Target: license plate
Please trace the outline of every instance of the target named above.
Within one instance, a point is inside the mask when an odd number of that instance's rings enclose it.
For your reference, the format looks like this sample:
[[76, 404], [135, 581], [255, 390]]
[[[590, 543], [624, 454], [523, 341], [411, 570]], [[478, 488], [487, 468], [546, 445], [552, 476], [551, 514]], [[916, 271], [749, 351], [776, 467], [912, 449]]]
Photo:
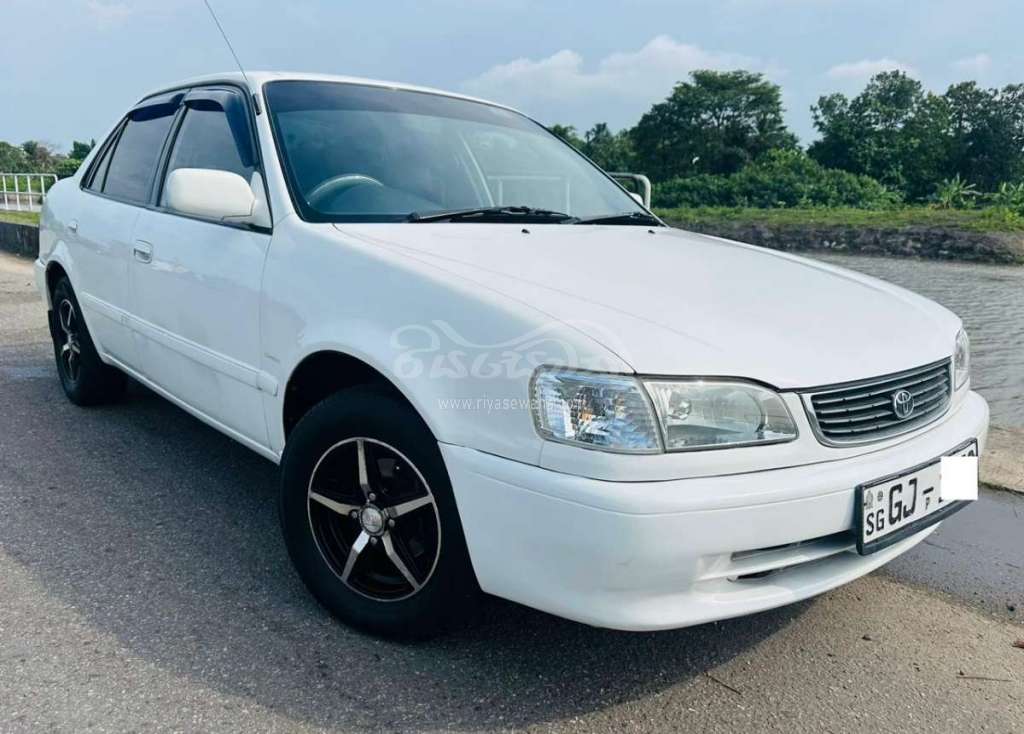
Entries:
[[[889, 546], [934, 524], [966, 506], [970, 501], [944, 501], [940, 495], [940, 457], [906, 471], [857, 486], [855, 496], [855, 525], [858, 553], [868, 555]], [[977, 456], [977, 441], [973, 439], [944, 456]]]

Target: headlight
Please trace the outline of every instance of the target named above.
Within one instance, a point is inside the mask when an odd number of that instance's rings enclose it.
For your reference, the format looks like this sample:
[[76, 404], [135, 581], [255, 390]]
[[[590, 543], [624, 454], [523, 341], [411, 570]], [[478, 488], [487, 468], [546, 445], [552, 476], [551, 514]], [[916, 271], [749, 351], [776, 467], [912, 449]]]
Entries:
[[636, 379], [627, 376], [607, 375], [542, 368], [534, 375], [532, 386], [532, 407], [537, 430], [544, 437], [563, 442], [619, 452], [652, 453], [661, 451], [656, 420], [649, 401]]
[[797, 438], [797, 430], [787, 407], [779, 395], [773, 391], [750, 383], [723, 381], [647, 381], [645, 385], [654, 403], [661, 423], [666, 449], [670, 451], [731, 445], [746, 445], [787, 441]]
[[797, 438], [797, 430], [787, 407], [779, 395], [772, 390], [750, 383], [726, 381], [681, 381], [649, 380], [643, 384], [629, 376], [574, 372], [552, 368], [540, 368], [532, 381], [533, 415], [539, 434], [552, 440], [612, 451], [642, 453], [782, 442]]
[[956, 338], [954, 357], [954, 378], [956, 390], [960, 388], [969, 380], [970, 374], [970, 340], [965, 330], [961, 330], [958, 334]]

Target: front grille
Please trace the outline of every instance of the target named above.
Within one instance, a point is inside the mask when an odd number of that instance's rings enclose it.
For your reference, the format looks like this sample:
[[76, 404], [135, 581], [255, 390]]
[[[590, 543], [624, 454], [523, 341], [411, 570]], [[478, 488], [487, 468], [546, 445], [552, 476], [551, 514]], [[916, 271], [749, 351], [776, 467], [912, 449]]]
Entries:
[[[877, 378], [810, 391], [808, 395], [811, 416], [820, 438], [827, 444], [847, 444], [868, 442], [897, 435], [912, 430], [940, 417], [950, 405], [951, 385], [950, 358], [918, 368]], [[903, 418], [898, 417], [893, 396], [904, 390], [913, 395], [913, 410]]]

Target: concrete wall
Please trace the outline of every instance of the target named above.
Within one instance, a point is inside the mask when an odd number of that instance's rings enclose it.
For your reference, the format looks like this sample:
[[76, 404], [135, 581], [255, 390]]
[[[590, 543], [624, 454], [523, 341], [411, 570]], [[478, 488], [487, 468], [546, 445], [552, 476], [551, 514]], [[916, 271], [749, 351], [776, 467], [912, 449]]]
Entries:
[[39, 246], [39, 230], [37, 226], [17, 224], [5, 222], [0, 222], [0, 249], [17, 255], [34, 259], [38, 256]]

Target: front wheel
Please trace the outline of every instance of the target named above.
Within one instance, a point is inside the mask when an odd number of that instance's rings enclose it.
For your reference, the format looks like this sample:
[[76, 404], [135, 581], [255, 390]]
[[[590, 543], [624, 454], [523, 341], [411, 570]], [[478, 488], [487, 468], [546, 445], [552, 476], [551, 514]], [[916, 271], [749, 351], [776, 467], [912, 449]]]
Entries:
[[281, 522], [289, 553], [306, 586], [333, 614], [353, 625], [384, 636], [424, 638], [466, 619], [478, 594], [450, 484], [436, 440], [413, 409], [389, 392], [365, 387], [346, 390], [322, 402], [300, 421], [289, 438], [282, 464]]

